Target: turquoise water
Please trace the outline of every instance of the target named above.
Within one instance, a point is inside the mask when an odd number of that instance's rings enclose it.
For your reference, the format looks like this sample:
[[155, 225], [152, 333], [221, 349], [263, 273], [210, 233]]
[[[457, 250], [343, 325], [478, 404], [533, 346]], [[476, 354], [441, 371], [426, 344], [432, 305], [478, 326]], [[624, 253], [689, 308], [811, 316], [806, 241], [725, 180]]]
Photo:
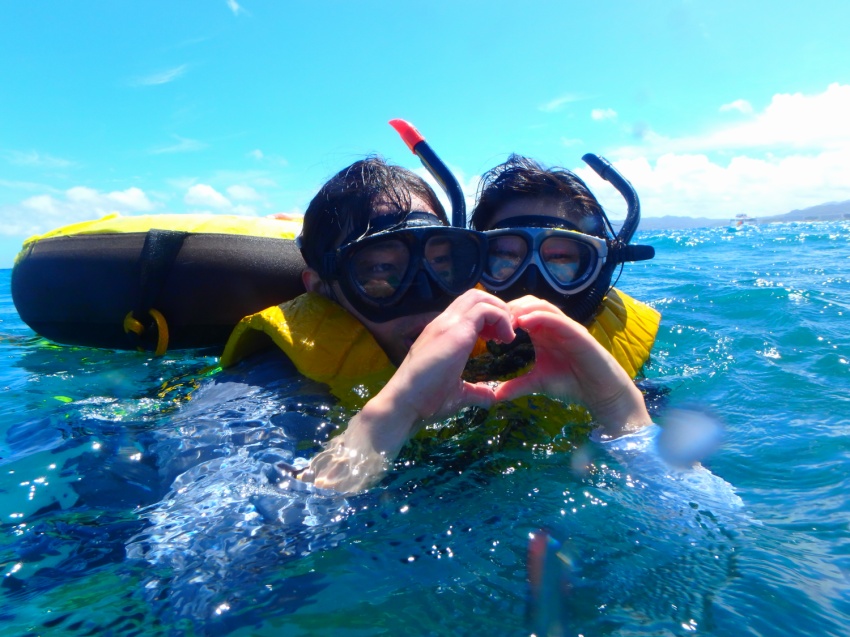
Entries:
[[645, 380], [658, 419], [679, 405], [711, 413], [725, 425], [724, 443], [703, 463], [709, 471], [669, 475], [640, 439], [629, 446], [589, 443], [571, 451], [548, 447], [473, 449], [474, 432], [404, 456], [389, 481], [367, 495], [348, 499], [275, 486], [274, 463], [311, 452], [301, 433], [342, 417], [328, 405], [321, 387], [289, 378], [272, 363], [227, 379], [200, 371], [216, 363], [215, 352], [195, 351], [153, 356], [54, 345], [34, 335], [17, 317], [10, 297], [10, 271], [0, 272], [0, 514], [2, 520], [0, 614], [4, 635], [173, 634], [292, 635], [528, 635], [526, 567], [529, 534], [545, 527], [564, 542], [570, 587], [554, 596], [566, 635], [845, 635], [850, 633], [850, 346], [850, 222], [782, 225], [736, 233], [718, 229], [642, 233], [640, 240], [656, 246], [657, 259], [627, 266], [619, 287], [658, 308], [664, 317]]

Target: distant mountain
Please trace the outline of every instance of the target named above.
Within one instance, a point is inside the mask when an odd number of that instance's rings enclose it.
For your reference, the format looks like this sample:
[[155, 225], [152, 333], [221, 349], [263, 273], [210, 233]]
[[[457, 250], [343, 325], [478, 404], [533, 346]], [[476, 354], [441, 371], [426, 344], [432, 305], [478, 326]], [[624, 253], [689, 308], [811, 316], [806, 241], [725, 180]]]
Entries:
[[[850, 219], [850, 201], [826, 203], [800, 210], [794, 210], [785, 214], [755, 218], [758, 224], [802, 221], [831, 221], [843, 219]], [[681, 216], [665, 216], [661, 217], [642, 217], [639, 226], [639, 230], [647, 230], [686, 229], [725, 226], [729, 224], [732, 216], [728, 219], [696, 218]], [[618, 228], [622, 225], [623, 221], [612, 221], [613, 225]]]
[[758, 221], [767, 223], [776, 222], [799, 221], [830, 221], [844, 219], [850, 219], [850, 201], [826, 203], [800, 210], [795, 210], [785, 214], [775, 216], [758, 218]]

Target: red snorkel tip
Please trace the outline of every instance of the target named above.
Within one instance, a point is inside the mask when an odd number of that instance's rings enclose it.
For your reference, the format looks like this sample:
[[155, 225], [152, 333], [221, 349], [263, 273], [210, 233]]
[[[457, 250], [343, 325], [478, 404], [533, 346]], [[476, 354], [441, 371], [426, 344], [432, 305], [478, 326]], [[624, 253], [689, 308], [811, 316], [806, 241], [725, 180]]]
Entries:
[[401, 119], [394, 119], [389, 121], [389, 124], [398, 132], [402, 139], [411, 151], [415, 153], [414, 147], [419, 143], [425, 141], [424, 137], [419, 132], [413, 125], [406, 121]]
[[393, 119], [388, 122], [394, 128], [411, 151], [418, 156], [423, 165], [436, 180], [449, 197], [452, 211], [452, 225], [456, 227], [466, 227], [466, 205], [462, 189], [458, 181], [448, 168], [433, 151], [422, 135], [413, 125], [403, 119]]

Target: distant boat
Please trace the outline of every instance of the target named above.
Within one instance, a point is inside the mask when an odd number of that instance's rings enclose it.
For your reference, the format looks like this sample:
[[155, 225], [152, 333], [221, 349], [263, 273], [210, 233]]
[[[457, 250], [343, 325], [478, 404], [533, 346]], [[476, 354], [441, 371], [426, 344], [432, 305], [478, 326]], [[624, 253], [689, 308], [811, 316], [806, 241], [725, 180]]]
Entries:
[[757, 229], [757, 225], [758, 223], [756, 219], [745, 214], [738, 214], [736, 217], [730, 220], [729, 231], [733, 232], [753, 229]]

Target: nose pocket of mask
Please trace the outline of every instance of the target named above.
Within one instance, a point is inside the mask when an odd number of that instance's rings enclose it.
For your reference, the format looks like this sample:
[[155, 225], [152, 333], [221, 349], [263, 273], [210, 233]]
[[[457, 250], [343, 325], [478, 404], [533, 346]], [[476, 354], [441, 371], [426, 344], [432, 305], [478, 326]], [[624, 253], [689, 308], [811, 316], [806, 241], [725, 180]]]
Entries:
[[416, 295], [422, 300], [431, 300], [433, 297], [433, 292], [428, 277], [424, 271], [420, 269], [415, 275], [414, 284]]
[[538, 283], [539, 271], [535, 264], [530, 264], [526, 270], [524, 279], [526, 286], [529, 290], [533, 290], [537, 288]]

